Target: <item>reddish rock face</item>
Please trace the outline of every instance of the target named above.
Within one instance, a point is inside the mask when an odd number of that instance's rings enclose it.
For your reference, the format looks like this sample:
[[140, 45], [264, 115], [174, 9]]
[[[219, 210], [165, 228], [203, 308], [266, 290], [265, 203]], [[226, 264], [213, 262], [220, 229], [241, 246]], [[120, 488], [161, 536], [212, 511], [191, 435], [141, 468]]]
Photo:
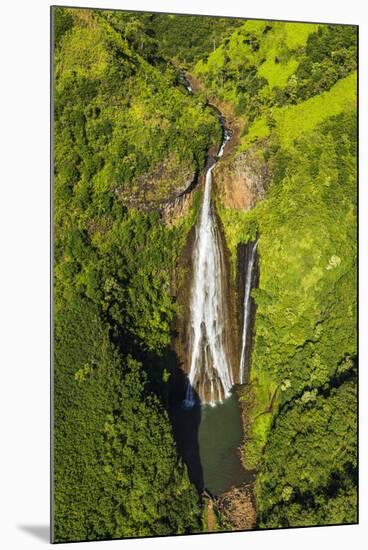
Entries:
[[216, 168], [214, 175], [216, 190], [223, 206], [238, 210], [246, 211], [252, 208], [256, 202], [264, 197], [269, 177], [267, 165], [259, 160], [254, 152], [247, 151], [219, 164]]

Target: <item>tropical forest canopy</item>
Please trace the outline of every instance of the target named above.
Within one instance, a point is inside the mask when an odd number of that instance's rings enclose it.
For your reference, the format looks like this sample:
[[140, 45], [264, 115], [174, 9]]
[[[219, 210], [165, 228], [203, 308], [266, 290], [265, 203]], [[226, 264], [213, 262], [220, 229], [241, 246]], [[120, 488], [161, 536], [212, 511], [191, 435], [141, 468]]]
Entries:
[[[268, 169], [266, 197], [246, 212], [216, 201], [234, 271], [238, 245], [259, 236], [260, 282], [254, 293], [257, 309], [250, 384], [241, 389], [247, 415], [244, 461], [248, 468], [257, 470], [254, 492], [260, 528], [356, 522], [356, 124], [356, 27], [308, 24], [54, 8], [54, 288], [55, 296], [54, 503], [55, 541], [66, 541], [197, 532], [203, 531], [203, 501], [190, 481], [187, 468], [177, 450], [168, 412], [168, 388], [172, 323], [181, 314], [175, 281], [180, 280], [179, 258], [198, 212], [200, 192], [196, 190], [189, 210], [171, 224], [162, 216], [163, 208], [187, 190], [204, 170], [208, 149], [221, 141], [221, 126], [206, 97], [228, 107], [241, 130], [228, 165], [243, 154]], [[201, 84], [197, 94], [189, 94], [183, 80], [184, 70]]]

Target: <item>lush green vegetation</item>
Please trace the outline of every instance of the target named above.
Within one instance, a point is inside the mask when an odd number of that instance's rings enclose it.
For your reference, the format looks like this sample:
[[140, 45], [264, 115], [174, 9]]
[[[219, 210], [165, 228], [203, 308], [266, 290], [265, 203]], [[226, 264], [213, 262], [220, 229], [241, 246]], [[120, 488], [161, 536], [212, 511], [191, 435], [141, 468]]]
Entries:
[[[56, 143], [58, 184], [57, 192], [68, 198], [77, 195], [80, 205], [94, 192], [106, 204], [99, 206], [99, 214], [109, 209], [109, 197], [118, 195], [132, 204], [156, 204], [164, 201], [184, 186], [189, 185], [195, 174], [203, 165], [208, 147], [219, 138], [219, 128], [216, 117], [209, 109], [205, 109], [202, 101], [186, 93], [177, 83], [178, 75], [170, 65], [164, 65], [152, 52], [149, 63], [136, 52], [130, 29], [127, 40], [110, 25], [100, 13], [80, 12], [84, 15], [80, 17], [75, 9], [69, 13], [78, 22], [63, 34], [55, 51], [55, 97]], [[135, 28], [135, 37], [144, 35], [142, 28]], [[130, 21], [129, 28], [134, 24]]]
[[198, 496], [188, 480], [186, 468], [178, 458], [167, 414], [159, 399], [151, 393], [143, 365], [128, 356], [124, 360], [111, 343], [107, 324], [102, 322], [98, 307], [79, 295], [64, 304], [55, 319], [55, 490], [55, 540], [60, 541], [156, 535], [191, 532], [200, 528], [200, 510]]
[[[333, 119], [318, 130], [296, 143], [288, 159], [280, 155], [276, 160], [276, 167], [281, 178], [270, 191], [268, 199], [258, 205], [249, 216], [250, 228], [257, 221], [261, 238], [259, 244], [261, 274], [260, 287], [254, 294], [258, 304], [252, 378], [264, 388], [260, 395], [258, 414], [267, 408], [274, 391], [278, 390], [280, 400], [289, 399], [300, 392], [328, 384], [336, 375], [340, 366], [349, 367], [353, 365], [350, 360], [356, 353], [355, 283], [356, 231], [354, 216], [355, 176], [355, 117], [347, 115]], [[256, 422], [263, 438], [255, 443], [259, 451], [266, 442], [268, 428], [272, 420], [271, 410]]]
[[354, 523], [357, 519], [357, 496], [356, 492], [357, 472], [356, 440], [357, 422], [357, 398], [355, 381], [351, 380], [343, 382], [339, 381], [337, 387], [331, 387], [320, 390], [304, 391], [300, 398], [295, 399], [291, 408], [287, 404], [278, 414], [274, 428], [271, 432], [256, 485], [259, 521], [260, 527], [279, 527], [349, 523]]
[[189, 94], [183, 85], [180, 70], [192, 71], [212, 97], [232, 105], [243, 131], [233, 155], [250, 154], [266, 166], [270, 175], [266, 197], [247, 213], [217, 205], [234, 267], [238, 245], [259, 236], [260, 282], [253, 294], [257, 304], [251, 383], [243, 388], [247, 431], [244, 459], [248, 468], [258, 468], [255, 490], [259, 527], [355, 522], [356, 516], [356, 35], [355, 27], [239, 20], [54, 8], [55, 184], [54, 232], [55, 282], [55, 541], [63, 541], [196, 532], [203, 529], [204, 508], [177, 452], [167, 412], [167, 390], [172, 322], [180, 309], [175, 298], [179, 256], [195, 218], [200, 197], [197, 193], [187, 214], [171, 224], [163, 223], [162, 209], [185, 190], [203, 168], [209, 147], [220, 140], [220, 126], [204, 95]]
[[209, 56], [207, 60], [200, 60], [195, 67], [196, 72], [212, 93], [216, 94], [222, 99], [233, 103], [237, 114], [245, 116], [247, 120], [252, 120], [266, 108], [273, 104], [280, 93], [285, 87], [289, 79], [298, 67], [301, 57], [301, 52], [307, 40], [308, 36], [316, 30], [316, 25], [259, 21], [246, 21], [233, 33], [229, 39], [225, 39], [218, 49]]
[[[195, 72], [204, 82], [209, 92], [233, 104], [237, 114], [245, 118], [244, 130], [248, 131], [250, 122], [265, 114], [271, 123], [276, 105], [281, 106], [297, 103], [328, 90], [340, 79], [346, 76], [356, 68], [356, 29], [351, 26], [338, 26], [260, 21], [246, 21], [228, 38], [206, 59], [199, 60], [195, 67]], [[262, 119], [263, 127], [266, 122]]]
[[[184, 68], [189, 68], [198, 60], [209, 55], [220, 43], [223, 38], [230, 35], [233, 30], [242, 24], [242, 20], [230, 18], [210, 17], [201, 17], [190, 15], [178, 15], [148, 13], [139, 15], [139, 23], [155, 44], [161, 56], [168, 59]], [[137, 21], [137, 16], [133, 12], [124, 16]], [[117, 20], [122, 21], [122, 14], [118, 14]]]
[[357, 64], [357, 29], [353, 26], [339, 26], [321, 25], [316, 33], [311, 34], [308, 41], [294, 78], [290, 80], [285, 90], [285, 98], [280, 101], [291, 100], [295, 102], [307, 99], [314, 95], [330, 89], [337, 80], [346, 76], [356, 68]]

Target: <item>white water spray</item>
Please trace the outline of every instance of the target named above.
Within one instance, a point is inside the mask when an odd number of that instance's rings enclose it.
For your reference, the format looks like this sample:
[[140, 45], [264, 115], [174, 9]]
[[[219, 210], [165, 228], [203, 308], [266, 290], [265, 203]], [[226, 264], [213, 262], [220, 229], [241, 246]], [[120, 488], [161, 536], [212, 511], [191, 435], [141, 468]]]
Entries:
[[[208, 403], [213, 405], [229, 396], [233, 383], [231, 368], [225, 349], [225, 302], [222, 276], [223, 270], [223, 261], [216, 219], [214, 213], [211, 199], [212, 183], [212, 172], [215, 163], [207, 169], [202, 209], [196, 227], [196, 237], [193, 256], [193, 281], [190, 306], [190, 363], [185, 404], [192, 407], [195, 403], [195, 395], [197, 394], [202, 404]], [[222, 156], [227, 142], [231, 136], [225, 131], [223, 142], [218, 153], [218, 157]]]

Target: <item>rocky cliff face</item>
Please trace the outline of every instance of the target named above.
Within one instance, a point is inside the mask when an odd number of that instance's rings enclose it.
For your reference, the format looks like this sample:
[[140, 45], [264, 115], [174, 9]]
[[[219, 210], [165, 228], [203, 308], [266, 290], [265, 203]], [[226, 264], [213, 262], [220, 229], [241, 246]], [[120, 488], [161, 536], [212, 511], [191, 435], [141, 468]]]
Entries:
[[120, 192], [120, 197], [127, 206], [138, 208], [142, 210], [162, 209], [174, 202], [191, 191], [195, 184], [197, 179], [197, 175], [190, 162], [180, 162], [172, 155], [165, 158], [152, 169], [152, 171], [142, 175], [132, 182], [132, 186], [129, 190]]
[[192, 192], [188, 191], [169, 201], [163, 206], [162, 211], [162, 216], [166, 224], [174, 225], [182, 218], [188, 215], [189, 210], [192, 203], [193, 197]]
[[[205, 168], [200, 174], [193, 172], [182, 185], [181, 188], [177, 182], [176, 185], [176, 191], [167, 197], [166, 201], [161, 204], [161, 212], [165, 223], [175, 225], [179, 219], [187, 216], [193, 200], [193, 191], [197, 188], [204, 187], [205, 181]], [[213, 144], [210, 148], [207, 155], [206, 168], [215, 160], [218, 150], [218, 144]]]
[[239, 153], [234, 156], [230, 156], [216, 167], [215, 176], [216, 191], [220, 201], [225, 208], [230, 208], [245, 211], [250, 209], [255, 205], [257, 201], [263, 198], [268, 184], [269, 176], [269, 172], [267, 164], [258, 158], [255, 151], [246, 151], [248, 152]]
[[[214, 170], [214, 181], [215, 191], [220, 202], [224, 207], [244, 211], [250, 210], [260, 200], [264, 197], [270, 178], [270, 171], [268, 165], [262, 160], [258, 158], [256, 151], [251, 150], [241, 153], [225, 155], [221, 161]], [[192, 202], [192, 191], [199, 185], [203, 184], [203, 173], [199, 178], [193, 173], [182, 179], [183, 183], [182, 187], [177, 186], [176, 190], [168, 197], [159, 204], [165, 221], [169, 223], [175, 223], [180, 218], [187, 215]]]

